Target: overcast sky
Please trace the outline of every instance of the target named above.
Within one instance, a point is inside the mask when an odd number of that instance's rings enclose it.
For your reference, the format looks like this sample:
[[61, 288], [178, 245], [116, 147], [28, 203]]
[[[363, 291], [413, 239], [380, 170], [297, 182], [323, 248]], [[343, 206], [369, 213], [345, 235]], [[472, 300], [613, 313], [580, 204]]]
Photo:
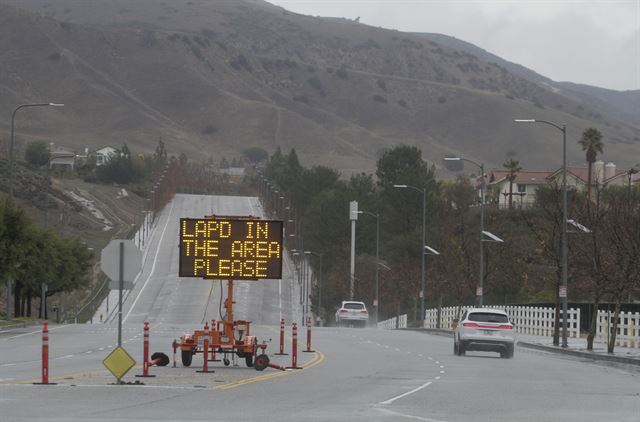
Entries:
[[640, 89], [640, 0], [462, 0], [267, 0], [294, 12], [310, 15], [353, 18], [360, 17], [360, 23], [403, 31], [442, 33], [474, 44], [507, 60], [521, 64], [556, 81], [568, 81], [619, 90]]

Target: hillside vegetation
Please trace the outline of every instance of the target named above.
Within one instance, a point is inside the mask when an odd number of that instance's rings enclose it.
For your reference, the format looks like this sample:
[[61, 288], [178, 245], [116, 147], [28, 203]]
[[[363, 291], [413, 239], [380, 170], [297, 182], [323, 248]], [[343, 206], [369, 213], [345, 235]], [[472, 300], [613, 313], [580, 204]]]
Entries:
[[[568, 123], [571, 161], [584, 161], [576, 142], [584, 128], [595, 126], [603, 132], [608, 144], [607, 158], [623, 166], [635, 164], [640, 134], [637, 119], [615, 107], [623, 100], [606, 101], [590, 93], [579, 94], [532, 72], [521, 71], [488, 55], [472, 54], [473, 49], [425, 34], [410, 34], [363, 25], [349, 20], [311, 17], [292, 13], [262, 1], [164, 1], [0, 0], [0, 117], [0, 137], [8, 138], [9, 117], [16, 104], [33, 101], [65, 102], [66, 108], [20, 112], [18, 145], [32, 139], [49, 139], [79, 149], [126, 143], [138, 150], [151, 151], [161, 136], [170, 149], [195, 157], [237, 156], [248, 147], [296, 149], [305, 164], [329, 164], [345, 173], [374, 170], [377, 157], [387, 148], [400, 144], [419, 146], [427, 160], [438, 163], [444, 154], [459, 154], [497, 166], [508, 156], [516, 156], [528, 167], [559, 166], [560, 134], [547, 128], [514, 125], [513, 118], [530, 117]], [[623, 96], [625, 102], [636, 104], [633, 96]]]

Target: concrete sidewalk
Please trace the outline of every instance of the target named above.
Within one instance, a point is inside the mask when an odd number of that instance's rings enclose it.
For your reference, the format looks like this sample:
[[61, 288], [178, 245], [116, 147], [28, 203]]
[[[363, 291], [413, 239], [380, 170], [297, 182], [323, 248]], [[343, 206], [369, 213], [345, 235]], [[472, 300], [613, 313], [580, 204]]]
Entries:
[[[568, 338], [568, 348], [553, 345], [553, 337], [528, 335], [516, 333], [517, 346], [521, 347], [574, 356], [589, 359], [627, 364], [640, 365], [640, 348], [632, 348], [616, 346], [612, 354], [607, 353], [607, 347], [605, 343], [596, 340], [594, 343], [594, 351], [588, 351], [586, 338]], [[409, 328], [405, 330], [417, 331], [435, 335], [452, 336], [454, 331], [447, 329], [431, 329]]]
[[607, 344], [596, 340], [593, 346], [593, 351], [587, 351], [587, 338], [567, 338], [568, 348], [553, 345], [553, 337], [516, 334], [516, 338], [518, 346], [557, 353], [567, 354], [597, 360], [608, 361], [629, 364], [640, 365], [640, 348], [633, 348], [616, 346], [613, 353], [607, 353]]

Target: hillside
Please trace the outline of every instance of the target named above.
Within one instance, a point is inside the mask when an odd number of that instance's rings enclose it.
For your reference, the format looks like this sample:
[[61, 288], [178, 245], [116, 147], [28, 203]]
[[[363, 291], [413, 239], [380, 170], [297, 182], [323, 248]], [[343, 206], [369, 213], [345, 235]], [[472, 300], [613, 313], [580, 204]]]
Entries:
[[[343, 19], [326, 19], [295, 14], [261, 1], [166, 1], [0, 0], [0, 115], [9, 116], [16, 104], [33, 101], [65, 102], [66, 108], [20, 111], [18, 140], [47, 139], [79, 149], [126, 143], [135, 150], [151, 151], [161, 136], [172, 153], [183, 151], [192, 158], [235, 156], [248, 146], [296, 148], [303, 163], [332, 165], [347, 173], [373, 170], [378, 152], [387, 147], [401, 143], [420, 146], [426, 159], [438, 162], [443, 154], [461, 154], [499, 167], [508, 154], [530, 168], [556, 165], [559, 148], [559, 134], [549, 128], [513, 125], [513, 117], [533, 117], [568, 123], [571, 161], [582, 162], [583, 156], [575, 142], [586, 127], [595, 126], [605, 134], [606, 158], [624, 166], [636, 163], [640, 134], [638, 122], [603, 99], [595, 101], [592, 94], [577, 95], [531, 74], [443, 40], [435, 41], [424, 34], [411, 34], [371, 27]], [[0, 121], [0, 137], [8, 138], [9, 118]]]

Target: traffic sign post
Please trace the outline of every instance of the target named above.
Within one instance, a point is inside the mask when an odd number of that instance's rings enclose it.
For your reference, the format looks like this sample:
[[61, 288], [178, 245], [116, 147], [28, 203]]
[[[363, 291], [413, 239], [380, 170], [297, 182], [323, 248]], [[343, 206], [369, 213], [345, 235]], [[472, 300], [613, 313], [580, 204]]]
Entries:
[[131, 283], [129, 288], [133, 287], [133, 282], [139, 273], [141, 269], [142, 254], [138, 248], [132, 240], [122, 239], [114, 239], [101, 251], [101, 270], [113, 281], [117, 281], [119, 293], [118, 308], [118, 346], [122, 346], [122, 307], [123, 291], [125, 282]]

